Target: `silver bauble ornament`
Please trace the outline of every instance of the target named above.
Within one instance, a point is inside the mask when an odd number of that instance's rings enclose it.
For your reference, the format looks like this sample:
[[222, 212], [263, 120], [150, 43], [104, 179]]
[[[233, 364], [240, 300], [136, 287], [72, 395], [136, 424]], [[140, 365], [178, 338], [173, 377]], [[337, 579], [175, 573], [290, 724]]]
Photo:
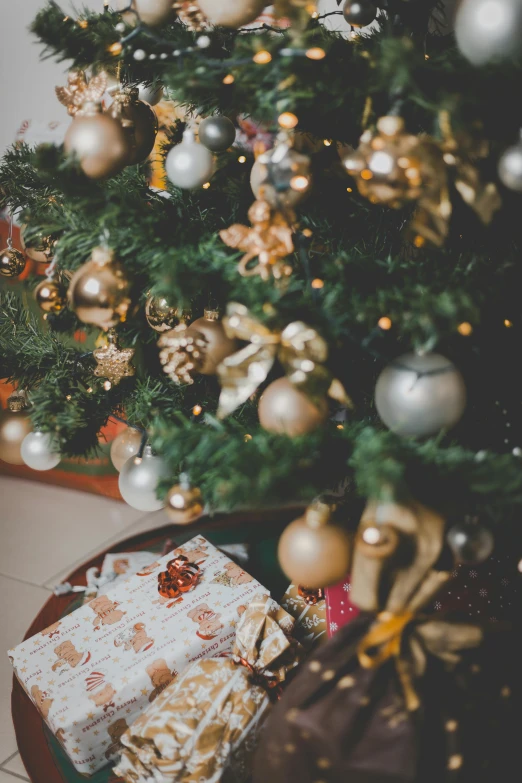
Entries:
[[342, 12], [345, 19], [348, 23], [354, 27], [363, 27], [368, 25], [376, 19], [377, 11], [377, 5], [371, 0], [346, 0], [343, 7]]
[[212, 25], [228, 27], [235, 29], [254, 21], [262, 12], [266, 4], [265, 0], [198, 0], [198, 7]]
[[208, 149], [214, 152], [222, 152], [226, 150], [233, 144], [236, 134], [235, 128], [231, 120], [224, 116], [211, 116], [204, 119], [200, 124], [198, 130], [199, 141]]
[[455, 34], [460, 51], [471, 63], [478, 66], [483, 65], [493, 60], [500, 60], [516, 57], [522, 53], [522, 3], [518, 0], [462, 0], [458, 8], [455, 20]]
[[117, 120], [98, 111], [97, 107], [93, 105], [92, 113], [88, 113], [75, 117], [67, 130], [64, 140], [65, 153], [74, 155], [79, 161], [83, 171], [90, 179], [103, 179], [119, 173], [127, 164], [130, 154], [130, 147], [121, 123]]
[[451, 527], [447, 535], [447, 541], [454, 555], [457, 562], [470, 565], [476, 565], [481, 563], [488, 559], [492, 553], [494, 548], [494, 537], [490, 530], [475, 521], [467, 521]]
[[119, 490], [124, 500], [132, 507], [138, 510], [147, 512], [159, 510], [164, 507], [164, 502], [157, 497], [157, 486], [159, 481], [168, 475], [168, 469], [162, 458], [153, 455], [150, 446], [146, 446], [142, 457], [132, 457], [126, 461], [120, 472], [119, 481]]
[[144, 102], [152, 106], [154, 106], [162, 100], [163, 96], [163, 86], [144, 83], [141, 83], [137, 85], [139, 100]]
[[211, 152], [202, 144], [196, 142], [192, 131], [188, 130], [184, 134], [182, 142], [171, 149], [166, 158], [165, 165], [167, 175], [174, 186], [185, 189], [192, 189], [200, 187], [209, 180], [213, 172], [214, 160]]
[[21, 456], [25, 464], [32, 469], [39, 471], [44, 471], [52, 469], [58, 465], [61, 459], [59, 452], [57, 452], [55, 444], [52, 437], [49, 433], [37, 432], [30, 432], [24, 439], [21, 446]]
[[111, 460], [115, 468], [120, 472], [123, 466], [131, 457], [135, 457], [138, 453], [141, 447], [142, 440], [142, 436], [140, 432], [132, 427], [128, 427], [118, 435], [112, 442], [110, 450], [110, 454]]
[[451, 428], [460, 420], [466, 405], [466, 389], [462, 375], [454, 365], [445, 357], [435, 353], [419, 354], [412, 353], [401, 356], [384, 369], [377, 382], [375, 394], [375, 402], [378, 413], [385, 425], [395, 433], [408, 437], [423, 437], [436, 434], [442, 430]]
[[510, 147], [504, 152], [499, 161], [498, 168], [499, 178], [506, 187], [517, 192], [522, 192], [522, 140], [517, 144]]

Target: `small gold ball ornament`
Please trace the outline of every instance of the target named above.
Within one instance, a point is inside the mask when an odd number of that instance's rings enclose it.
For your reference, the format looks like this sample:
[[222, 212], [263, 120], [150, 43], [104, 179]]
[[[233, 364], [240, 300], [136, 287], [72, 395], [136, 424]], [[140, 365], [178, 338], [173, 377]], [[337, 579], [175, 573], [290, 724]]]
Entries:
[[323, 503], [314, 503], [306, 510], [305, 515], [292, 522], [284, 531], [279, 541], [278, 552], [279, 561], [284, 572], [293, 583], [301, 585], [309, 589], [318, 589], [334, 584], [346, 576], [350, 565], [351, 549], [349, 537], [344, 529], [329, 523], [331, 507]]
[[[173, 14], [173, 0], [132, 0], [131, 4], [128, 0], [117, 0], [116, 5], [117, 10], [124, 10], [130, 7], [138, 14], [141, 22], [151, 27], [159, 26], [167, 22]], [[127, 13], [123, 16], [128, 23], [133, 24], [137, 23], [135, 14]]]
[[83, 323], [91, 324], [106, 330], [115, 326], [119, 323], [125, 321], [131, 307], [131, 292], [132, 286], [121, 263], [115, 258], [114, 251], [105, 247], [98, 247], [93, 250], [91, 259], [74, 273], [71, 279], [67, 296], [69, 305]]
[[204, 317], [198, 319], [192, 323], [187, 331], [191, 331], [196, 332], [203, 336], [205, 343], [205, 347], [199, 372], [204, 375], [214, 375], [223, 359], [236, 351], [238, 347], [237, 341], [228, 337], [225, 332], [222, 323], [219, 319], [219, 311], [208, 309], [204, 313]]
[[195, 521], [202, 515], [204, 507], [201, 491], [196, 487], [191, 487], [188, 481], [182, 477], [180, 483], [172, 487], [167, 494], [166, 505], [167, 514], [173, 523], [182, 525], [191, 523]]
[[107, 115], [120, 122], [126, 135], [129, 149], [127, 165], [134, 165], [147, 159], [154, 147], [158, 130], [158, 119], [150, 105], [139, 99], [139, 90], [135, 88], [125, 88], [116, 94], [113, 102], [106, 112]]
[[4, 277], [11, 278], [17, 277], [24, 271], [26, 264], [26, 258], [22, 252], [10, 246], [9, 246], [1, 251], [0, 252], [0, 275]]
[[32, 427], [30, 419], [26, 411], [26, 406], [25, 395], [20, 392], [15, 392], [8, 398], [6, 410], [0, 412], [0, 459], [12, 465], [23, 465], [24, 463], [21, 454], [21, 445], [25, 437], [32, 431]]
[[254, 21], [261, 13], [266, 5], [265, 0], [198, 0], [198, 5], [200, 9], [207, 18], [211, 24], [235, 29]]
[[81, 168], [88, 178], [101, 179], [113, 176], [121, 171], [128, 163], [131, 152], [129, 143], [124, 130], [120, 122], [112, 117], [102, 113], [99, 107], [93, 103], [83, 108], [81, 116], [75, 116], [66, 133], [64, 141], [64, 147], [67, 154], [74, 155], [79, 159]]
[[110, 450], [110, 457], [113, 464], [119, 473], [126, 461], [137, 455], [140, 449], [142, 441], [142, 436], [140, 432], [132, 427], [127, 427], [112, 442]]
[[39, 233], [36, 238], [32, 239], [30, 246], [27, 242], [26, 237], [28, 227], [25, 223], [21, 228], [20, 233], [20, 241], [25, 255], [32, 260], [38, 263], [48, 263], [52, 260], [54, 253], [54, 247], [56, 243], [51, 237], [45, 237], [43, 234]]
[[324, 423], [328, 414], [328, 404], [326, 400], [322, 400], [318, 405], [312, 403], [310, 399], [285, 377], [272, 382], [263, 393], [259, 401], [258, 412], [260, 423], [265, 430], [294, 437], [312, 432]]
[[45, 279], [35, 288], [35, 298], [40, 308], [47, 313], [58, 313], [66, 306], [66, 292], [64, 288], [58, 281]]
[[159, 295], [149, 295], [145, 305], [145, 314], [148, 325], [154, 330], [160, 333], [174, 328], [178, 322], [178, 308], [171, 305], [166, 297]]

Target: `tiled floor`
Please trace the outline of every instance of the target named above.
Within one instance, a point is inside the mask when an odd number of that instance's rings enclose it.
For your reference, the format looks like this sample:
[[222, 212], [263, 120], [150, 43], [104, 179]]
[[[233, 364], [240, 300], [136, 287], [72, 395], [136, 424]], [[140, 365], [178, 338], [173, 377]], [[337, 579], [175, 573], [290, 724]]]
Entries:
[[5, 651], [20, 641], [36, 615], [51, 593], [51, 589], [79, 564], [123, 538], [168, 523], [163, 511], [146, 515], [118, 502], [83, 493], [0, 476], [0, 619], [0, 783], [15, 783], [28, 778], [17, 749], [10, 711], [12, 671]]

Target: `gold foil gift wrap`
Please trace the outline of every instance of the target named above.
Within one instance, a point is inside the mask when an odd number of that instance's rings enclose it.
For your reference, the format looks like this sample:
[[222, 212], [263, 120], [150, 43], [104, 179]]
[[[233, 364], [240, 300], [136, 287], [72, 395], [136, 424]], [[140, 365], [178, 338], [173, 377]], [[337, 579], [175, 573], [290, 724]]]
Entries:
[[307, 651], [319, 644], [327, 641], [326, 601], [324, 597], [319, 597], [315, 603], [307, 602], [306, 597], [297, 585], [290, 584], [281, 601], [282, 606], [295, 620], [294, 636], [303, 646]]
[[508, 768], [518, 768], [518, 747], [522, 733], [518, 713], [521, 691], [520, 660], [521, 648], [520, 630], [463, 621], [460, 615], [428, 614], [426, 608], [450, 575], [436, 569], [443, 546], [445, 521], [436, 513], [419, 504], [400, 505], [369, 503], [359, 527], [351, 576], [351, 599], [363, 612], [345, 626], [307, 660], [270, 715], [255, 756], [253, 783], [318, 783], [488, 783], [513, 777]]
[[232, 656], [195, 661], [182, 676], [164, 690], [154, 703], [130, 728], [122, 737], [123, 754], [114, 771], [129, 783], [149, 783], [156, 780], [165, 783], [215, 783], [240, 783], [249, 777], [252, 757], [258, 733], [287, 675], [299, 664], [302, 648], [290, 635], [294, 626], [293, 618], [266, 595], [258, 594], [250, 601], [239, 621]]

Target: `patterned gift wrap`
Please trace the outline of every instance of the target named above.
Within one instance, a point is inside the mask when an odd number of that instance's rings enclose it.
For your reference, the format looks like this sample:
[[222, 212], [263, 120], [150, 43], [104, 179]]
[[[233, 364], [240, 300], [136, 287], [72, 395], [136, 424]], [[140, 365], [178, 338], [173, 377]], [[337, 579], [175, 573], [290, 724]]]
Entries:
[[327, 641], [327, 633], [326, 603], [324, 598], [314, 601], [309, 601], [297, 585], [290, 584], [281, 601], [281, 606], [297, 621], [294, 633], [295, 638], [308, 650], [323, 642]]
[[[17, 677], [79, 773], [88, 776], [113, 760], [119, 745], [119, 739], [133, 721], [191, 662], [222, 655], [232, 649], [237, 621], [254, 595], [269, 591], [200, 535], [171, 553], [151, 563], [132, 576], [10, 651], [9, 655]], [[165, 571], [172, 558], [180, 555], [199, 566], [200, 572], [195, 587], [175, 598], [164, 598], [158, 594], [158, 575]]]

